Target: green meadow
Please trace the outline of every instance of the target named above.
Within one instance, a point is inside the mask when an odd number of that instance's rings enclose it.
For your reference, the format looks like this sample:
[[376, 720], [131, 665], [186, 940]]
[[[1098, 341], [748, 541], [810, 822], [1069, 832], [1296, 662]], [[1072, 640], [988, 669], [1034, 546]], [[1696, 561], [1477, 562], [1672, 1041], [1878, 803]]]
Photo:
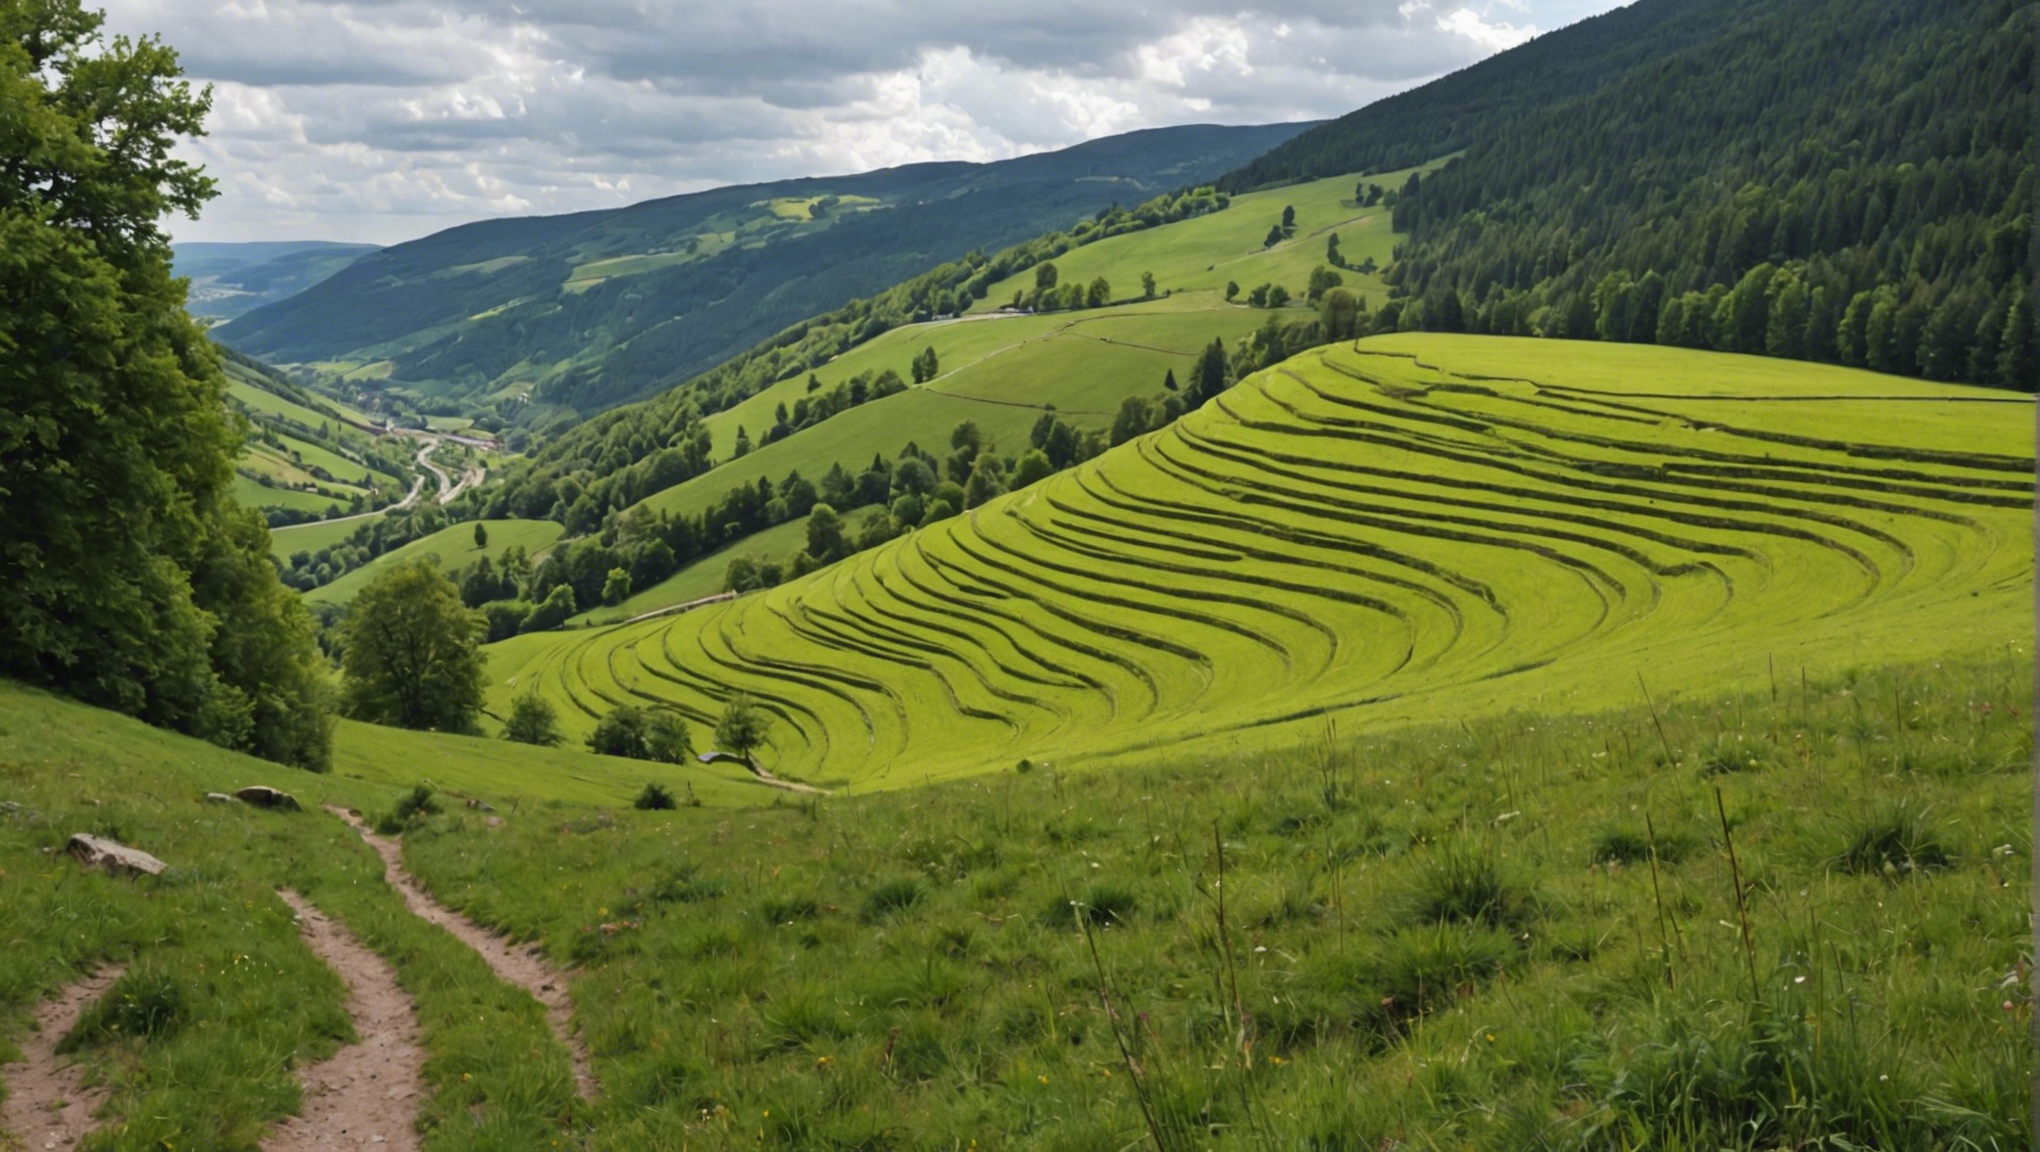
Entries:
[[[1395, 241], [1387, 208], [1357, 208], [1352, 196], [1360, 180], [1399, 190], [1412, 172], [1429, 172], [1451, 158], [1445, 157], [1421, 167], [1361, 178], [1342, 176], [1236, 196], [1226, 210], [1163, 227], [1124, 234], [1073, 250], [1055, 259], [1059, 282], [1087, 284], [1102, 275], [1121, 299], [1140, 293], [1142, 272], [1154, 274], [1159, 292], [1209, 294], [1208, 299], [1221, 299], [1227, 283], [1238, 283], [1241, 301], [1258, 284], [1280, 284], [1300, 301], [1314, 268], [1327, 265], [1327, 237], [1336, 232], [1345, 261], [1357, 267], [1371, 257], [1378, 264], [1389, 263]], [[1036, 274], [1030, 267], [992, 285], [972, 311], [982, 313], [1010, 304], [1015, 291], [1032, 292]], [[1344, 270], [1345, 283], [1379, 303], [1385, 290], [1377, 278]], [[1296, 209], [1293, 233], [1276, 245], [1263, 247], [1271, 226], [1280, 224], [1285, 206]]]
[[[1987, 652], [2031, 635], [2033, 414], [2031, 399], [1832, 368], [1661, 348], [1407, 334], [1314, 351], [1249, 379], [1197, 413], [1076, 469], [796, 582], [686, 614], [518, 647], [519, 691], [537, 683], [577, 737], [618, 702], [665, 705], [705, 725], [737, 691], [763, 701], [778, 721], [762, 761], [776, 773], [835, 788], [897, 787], [1009, 768], [1021, 759], [1070, 765], [1138, 762], [1159, 755], [1247, 754], [1299, 741], [1329, 718], [1356, 732], [1523, 710], [1576, 715], [1631, 703], [1641, 694], [1713, 692], [1800, 667], [1875, 664], [1902, 655]], [[797, 439], [826, 438], [842, 416]]]
[[[557, 541], [565, 529], [555, 521], [506, 519], [459, 522], [396, 548], [306, 594], [306, 600], [317, 603], [345, 604], [382, 573], [394, 567], [421, 558], [430, 559], [436, 570], [449, 575], [486, 557], [496, 564], [511, 547], [523, 547], [528, 557], [539, 557]], [[487, 546], [477, 546], [474, 537], [478, 525], [487, 531]], [[291, 542], [293, 552], [302, 546]]]
[[334, 547], [346, 541], [355, 531], [381, 514], [375, 513], [357, 519], [351, 517], [336, 521], [316, 522], [271, 529], [271, 554], [283, 561], [300, 550], [314, 554], [321, 549]]
[[[419, 1009], [428, 1096], [417, 1103], [427, 1149], [538, 1148], [572, 1127], [580, 1115], [567, 1052], [552, 1035], [535, 1000], [496, 979], [481, 959], [454, 937], [415, 918], [382, 879], [382, 865], [345, 825], [317, 810], [326, 801], [386, 811], [401, 789], [335, 776], [306, 775], [10, 684], [0, 684], [0, 982], [0, 1061], [9, 1059], [39, 1000], [94, 968], [124, 962], [129, 970], [69, 1038], [89, 1080], [111, 1088], [106, 1122], [80, 1146], [92, 1150], [257, 1149], [269, 1127], [300, 1108], [295, 1070], [354, 1040], [343, 983], [306, 948], [278, 887], [295, 889], [390, 961]], [[160, 877], [128, 880], [83, 871], [62, 853], [67, 839], [84, 831], [141, 847], [170, 865]], [[205, 794], [259, 783], [285, 788], [311, 810], [292, 814], [202, 802]]]

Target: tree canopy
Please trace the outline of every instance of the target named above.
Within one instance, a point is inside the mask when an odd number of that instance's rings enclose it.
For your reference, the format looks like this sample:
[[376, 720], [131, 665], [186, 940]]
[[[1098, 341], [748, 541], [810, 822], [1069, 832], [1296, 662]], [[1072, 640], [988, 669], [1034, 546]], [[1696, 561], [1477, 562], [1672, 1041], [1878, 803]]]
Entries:
[[462, 604], [457, 586], [424, 559], [398, 564], [372, 582], [355, 598], [343, 628], [344, 711], [355, 719], [413, 729], [472, 733], [481, 704], [486, 675], [480, 644], [488, 626], [483, 616]]
[[171, 276], [169, 242], [157, 222], [170, 211], [194, 216], [213, 192], [213, 181], [169, 153], [177, 138], [200, 133], [211, 96], [182, 82], [175, 53], [155, 38], [100, 37], [102, 17], [69, 0], [33, 0], [0, 7], [0, 671], [227, 746], [310, 767], [324, 767], [329, 747], [326, 691], [307, 616], [269, 565], [267, 528], [235, 506], [229, 493], [242, 429], [225, 407], [225, 379], [212, 344], [184, 312], [184, 285]]

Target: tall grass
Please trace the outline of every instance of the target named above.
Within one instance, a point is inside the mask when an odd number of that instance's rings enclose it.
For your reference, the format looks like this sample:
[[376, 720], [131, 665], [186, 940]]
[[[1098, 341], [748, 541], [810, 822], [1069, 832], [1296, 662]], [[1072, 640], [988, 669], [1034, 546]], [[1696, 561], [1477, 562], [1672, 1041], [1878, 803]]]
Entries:
[[[442, 894], [562, 955], [587, 926], [628, 915], [642, 927], [575, 978], [583, 1023], [609, 1096], [594, 1106], [588, 1148], [1676, 1148], [2025, 1147], [2029, 944], [2030, 660], [2024, 653], [1967, 663], [1809, 675], [1807, 692], [1696, 699], [1655, 691], [1653, 705], [1585, 716], [1521, 715], [1340, 742], [1334, 793], [1323, 749], [1092, 775], [1050, 767], [905, 792], [741, 812], [617, 812], [615, 820], [517, 821], [495, 830], [461, 811], [427, 819], [407, 855]], [[1736, 743], [1761, 747], [1747, 771], [1710, 773], [1709, 760]]]

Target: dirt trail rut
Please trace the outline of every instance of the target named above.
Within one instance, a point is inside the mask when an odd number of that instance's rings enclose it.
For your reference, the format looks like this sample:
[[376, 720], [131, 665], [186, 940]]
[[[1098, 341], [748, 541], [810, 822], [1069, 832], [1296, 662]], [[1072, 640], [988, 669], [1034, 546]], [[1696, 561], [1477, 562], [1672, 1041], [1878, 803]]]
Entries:
[[304, 1152], [308, 1150], [371, 1146], [391, 1152], [414, 1152], [420, 1145], [412, 1123], [423, 1095], [424, 1052], [417, 1042], [419, 1027], [413, 1002], [398, 984], [393, 967], [293, 891], [279, 890], [278, 895], [297, 912], [301, 934], [312, 951], [345, 979], [349, 989], [347, 1010], [361, 1039], [299, 1073], [304, 1095], [300, 1114], [279, 1124], [264, 1143], [267, 1152]]
[[53, 1051], [88, 1009], [125, 971], [124, 965], [103, 970], [64, 989], [59, 997], [44, 1004], [36, 1017], [34, 1032], [21, 1041], [27, 1065], [10, 1064], [5, 1066], [8, 1095], [0, 1104], [0, 1132], [18, 1133], [29, 1152], [72, 1147], [93, 1128], [92, 1114], [106, 1098], [107, 1091], [82, 1089], [82, 1069]]
[[413, 914], [443, 928], [479, 953], [499, 977], [526, 990], [545, 1007], [552, 1029], [571, 1055], [577, 1089], [583, 1099], [592, 1099], [599, 1090], [585, 1043], [571, 1029], [573, 1006], [562, 975], [543, 959], [536, 947], [514, 945], [504, 937], [439, 904], [402, 865], [401, 848], [395, 841], [376, 835], [356, 814], [330, 805], [327, 810], [347, 821], [384, 860], [386, 881], [401, 893]]

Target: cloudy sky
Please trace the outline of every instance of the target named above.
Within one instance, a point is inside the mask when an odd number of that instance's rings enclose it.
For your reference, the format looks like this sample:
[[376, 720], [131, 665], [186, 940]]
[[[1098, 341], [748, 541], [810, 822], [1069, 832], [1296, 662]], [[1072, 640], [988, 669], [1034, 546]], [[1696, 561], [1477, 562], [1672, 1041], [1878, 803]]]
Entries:
[[208, 137], [182, 149], [218, 180], [221, 193], [199, 222], [170, 221], [177, 240], [326, 239], [393, 244], [474, 219], [599, 208], [732, 183], [860, 171], [931, 159], [996, 160], [1144, 127], [1192, 123], [1267, 123], [1332, 117], [1614, 6], [1618, 0], [955, 0], [87, 0], [107, 11], [107, 33], [159, 33], [179, 51], [187, 74], [215, 90]]

